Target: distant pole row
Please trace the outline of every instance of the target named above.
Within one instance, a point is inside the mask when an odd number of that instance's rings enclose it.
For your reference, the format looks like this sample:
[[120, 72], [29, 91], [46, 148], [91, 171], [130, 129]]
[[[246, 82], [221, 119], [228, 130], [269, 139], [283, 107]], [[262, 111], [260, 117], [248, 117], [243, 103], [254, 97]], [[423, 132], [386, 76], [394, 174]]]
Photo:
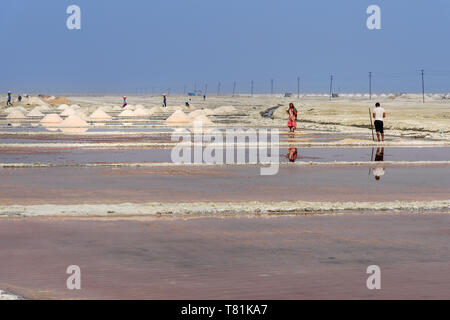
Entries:
[[[425, 104], [425, 72], [423, 68], [420, 71], [421, 76], [422, 90], [422, 100]], [[368, 82], [369, 100], [372, 100], [372, 83], [373, 73], [368, 71]], [[329, 92], [329, 99], [332, 100], [333, 98], [333, 85], [336, 77], [332, 74], [330, 75]], [[301, 79], [298, 75], [297, 80], [297, 98], [300, 98], [300, 81]], [[270, 94], [273, 95], [274, 93], [274, 80], [272, 77], [270, 80]], [[254, 94], [254, 80], [251, 80], [250, 85], [250, 93], [252, 97]], [[217, 96], [221, 95], [222, 87], [222, 83], [218, 81], [217, 92]], [[234, 96], [236, 95], [237, 83], [235, 80], [233, 83], [232, 95]], [[198, 84], [194, 83], [194, 93], [197, 93], [197, 85]], [[183, 94], [186, 94], [187, 87], [188, 86], [184, 85], [183, 90]], [[207, 94], [208, 85], [205, 84], [204, 94]], [[169, 92], [171, 90], [169, 87]]]

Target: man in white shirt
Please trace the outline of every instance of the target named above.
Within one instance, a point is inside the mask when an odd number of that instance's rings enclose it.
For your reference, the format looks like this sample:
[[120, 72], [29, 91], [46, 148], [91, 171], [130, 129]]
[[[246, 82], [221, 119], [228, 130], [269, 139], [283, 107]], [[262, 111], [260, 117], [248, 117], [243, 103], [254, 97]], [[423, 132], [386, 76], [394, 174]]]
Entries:
[[[373, 117], [375, 121], [374, 122], [376, 130], [378, 141], [384, 141], [384, 123], [383, 121], [386, 116], [385, 110], [380, 105], [380, 103], [376, 103], [375, 108], [373, 112]], [[380, 140], [380, 136], [381, 134], [381, 138]]]

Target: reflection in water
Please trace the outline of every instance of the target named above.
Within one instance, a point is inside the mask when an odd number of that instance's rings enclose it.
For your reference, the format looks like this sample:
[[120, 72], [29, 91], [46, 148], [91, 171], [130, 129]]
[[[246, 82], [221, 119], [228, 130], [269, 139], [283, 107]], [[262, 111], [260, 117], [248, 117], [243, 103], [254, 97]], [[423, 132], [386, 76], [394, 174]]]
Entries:
[[[380, 180], [381, 176], [383, 176], [385, 173], [385, 168], [381, 165], [377, 165], [377, 166], [373, 168], [373, 174], [376, 180]], [[378, 147], [376, 153], [374, 162], [383, 162], [384, 160], [384, 147], [380, 148], [381, 147]]]
[[288, 154], [286, 156], [289, 160], [291, 162], [295, 162], [296, 158], [297, 160], [298, 155], [297, 148], [293, 147], [291, 147], [290, 149], [289, 147]]

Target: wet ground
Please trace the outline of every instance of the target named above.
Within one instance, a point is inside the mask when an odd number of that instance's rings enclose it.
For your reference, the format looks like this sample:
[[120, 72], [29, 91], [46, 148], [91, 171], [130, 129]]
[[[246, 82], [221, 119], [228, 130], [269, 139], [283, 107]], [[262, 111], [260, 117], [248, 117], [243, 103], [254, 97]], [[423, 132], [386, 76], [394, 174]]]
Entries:
[[[278, 174], [271, 176], [260, 176], [260, 166], [203, 167], [101, 168], [59, 167], [55, 168], [0, 168], [0, 203], [4, 205], [19, 204], [45, 204], [112, 203], [175, 202], [224, 201], [361, 201], [404, 201], [449, 200], [450, 191], [449, 166], [444, 165], [399, 166], [377, 165], [371, 166], [280, 166]], [[380, 174], [380, 179], [376, 181], [375, 174]]]
[[[151, 221], [114, 221], [39, 219], [0, 219], [0, 289], [31, 299], [279, 299], [450, 299], [450, 279], [448, 271], [450, 267], [450, 215], [432, 214], [334, 215], [267, 218], [206, 218], [183, 220], [175, 219]], [[78, 265], [81, 269], [81, 290], [67, 290], [66, 285], [68, 265]], [[368, 290], [366, 268], [371, 265], [378, 265], [381, 270], [381, 290]]]
[[[165, 162], [170, 163], [172, 150], [168, 148], [164, 149], [158, 148], [106, 148], [102, 149], [88, 148], [41, 148], [34, 150], [29, 148], [11, 147], [5, 147], [0, 149], [0, 163], [43, 163], [63, 165], [70, 164], [121, 163], [127, 162], [132, 163]], [[296, 162], [331, 162], [335, 161], [340, 162], [370, 162], [375, 160], [378, 154], [384, 151], [384, 161], [405, 161], [409, 162], [422, 161], [450, 161], [450, 147], [387, 147], [383, 149], [367, 147], [361, 148], [309, 148], [306, 147], [302, 148], [296, 148], [297, 154]], [[279, 162], [288, 162], [287, 156], [289, 152], [289, 148], [281, 148]], [[249, 158], [249, 148], [245, 152], [247, 161]], [[224, 152], [223, 160], [225, 161], [226, 152]], [[193, 152], [191, 158], [193, 162]]]

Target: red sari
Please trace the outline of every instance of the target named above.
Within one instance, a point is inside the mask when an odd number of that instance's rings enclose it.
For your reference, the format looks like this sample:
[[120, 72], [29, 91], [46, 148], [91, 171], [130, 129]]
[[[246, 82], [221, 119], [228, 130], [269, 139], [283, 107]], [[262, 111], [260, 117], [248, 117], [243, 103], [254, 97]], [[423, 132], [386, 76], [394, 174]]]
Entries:
[[289, 114], [289, 119], [287, 125], [288, 127], [292, 129], [296, 129], [296, 124], [297, 118], [295, 114], [294, 115], [294, 110], [293, 108], [289, 108], [288, 112]]

